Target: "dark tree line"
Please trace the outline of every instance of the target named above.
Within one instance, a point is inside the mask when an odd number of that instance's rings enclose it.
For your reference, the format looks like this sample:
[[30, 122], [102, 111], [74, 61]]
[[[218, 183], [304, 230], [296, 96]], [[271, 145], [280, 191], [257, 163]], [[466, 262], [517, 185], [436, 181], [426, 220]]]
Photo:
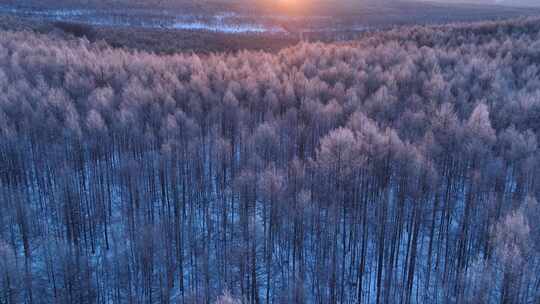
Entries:
[[370, 34], [357, 42], [336, 44], [305, 43], [274, 54], [255, 52], [201, 56], [183, 54], [163, 56], [112, 49], [106, 45], [79, 40], [67, 40], [26, 32], [0, 32], [0, 303], [214, 303], [236, 303], [233, 297], [245, 303], [534, 303], [540, 302], [540, 180], [540, 159], [537, 139], [540, 131], [540, 18], [512, 21], [432, 27], [411, 27]]

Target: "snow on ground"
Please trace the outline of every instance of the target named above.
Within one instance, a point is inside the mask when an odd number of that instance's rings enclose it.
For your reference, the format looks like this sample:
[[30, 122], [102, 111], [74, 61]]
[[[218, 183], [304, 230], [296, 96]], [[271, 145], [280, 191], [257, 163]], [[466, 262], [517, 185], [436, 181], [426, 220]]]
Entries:
[[20, 8], [11, 6], [0, 5], [0, 13], [20, 16], [33, 19], [37, 19], [49, 21], [54, 21], [73, 22], [93, 25], [108, 26], [127, 26], [151, 28], [160, 28], [186, 30], [199, 30], [228, 33], [271, 33], [284, 32], [285, 30], [277, 25], [273, 25], [268, 22], [257, 22], [253, 17], [240, 15], [230, 12], [226, 12], [214, 15], [204, 16], [198, 16], [186, 14], [182, 14], [176, 15], [165, 12], [157, 12], [149, 10], [113, 11], [67, 9], [57, 10]]

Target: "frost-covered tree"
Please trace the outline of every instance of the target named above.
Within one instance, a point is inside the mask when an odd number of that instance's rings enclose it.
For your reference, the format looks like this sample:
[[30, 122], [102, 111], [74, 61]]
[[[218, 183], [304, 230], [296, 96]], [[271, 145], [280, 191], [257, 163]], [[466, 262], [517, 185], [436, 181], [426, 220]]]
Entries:
[[538, 226], [540, 185], [538, 49], [540, 18], [427, 27], [398, 27], [389, 30], [364, 33], [361, 39], [344, 43], [303, 43], [274, 53], [245, 51], [232, 54], [178, 54], [167, 56], [112, 48], [103, 43], [24, 32], [0, 31], [0, 299], [0, 303], [209, 303], [297, 303], [537, 303], [540, 298], [540, 237]]

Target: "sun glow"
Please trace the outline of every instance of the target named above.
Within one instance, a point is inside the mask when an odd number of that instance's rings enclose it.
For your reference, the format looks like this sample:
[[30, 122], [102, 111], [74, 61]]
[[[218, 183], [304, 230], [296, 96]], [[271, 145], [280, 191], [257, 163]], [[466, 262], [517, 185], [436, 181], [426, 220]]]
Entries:
[[292, 15], [300, 15], [309, 14], [310, 9], [312, 0], [257, 0], [258, 7], [264, 10], [269, 13]]
[[277, 4], [277, 10], [286, 13], [300, 14], [305, 13], [309, 10], [309, 0], [275, 0]]

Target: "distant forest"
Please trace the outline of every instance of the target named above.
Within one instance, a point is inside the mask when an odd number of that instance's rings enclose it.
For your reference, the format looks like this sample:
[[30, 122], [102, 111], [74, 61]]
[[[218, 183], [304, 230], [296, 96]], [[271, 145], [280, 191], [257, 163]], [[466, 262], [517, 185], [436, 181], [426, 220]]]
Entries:
[[278, 52], [244, 51], [234, 53], [162, 55], [110, 48], [107, 44], [27, 32], [0, 31], [0, 304], [77, 303], [362, 303], [540, 303], [540, 157], [538, 143], [540, 131], [540, 19], [517, 20], [429, 27], [406, 27], [370, 33], [358, 41], [332, 44], [302, 43]]

